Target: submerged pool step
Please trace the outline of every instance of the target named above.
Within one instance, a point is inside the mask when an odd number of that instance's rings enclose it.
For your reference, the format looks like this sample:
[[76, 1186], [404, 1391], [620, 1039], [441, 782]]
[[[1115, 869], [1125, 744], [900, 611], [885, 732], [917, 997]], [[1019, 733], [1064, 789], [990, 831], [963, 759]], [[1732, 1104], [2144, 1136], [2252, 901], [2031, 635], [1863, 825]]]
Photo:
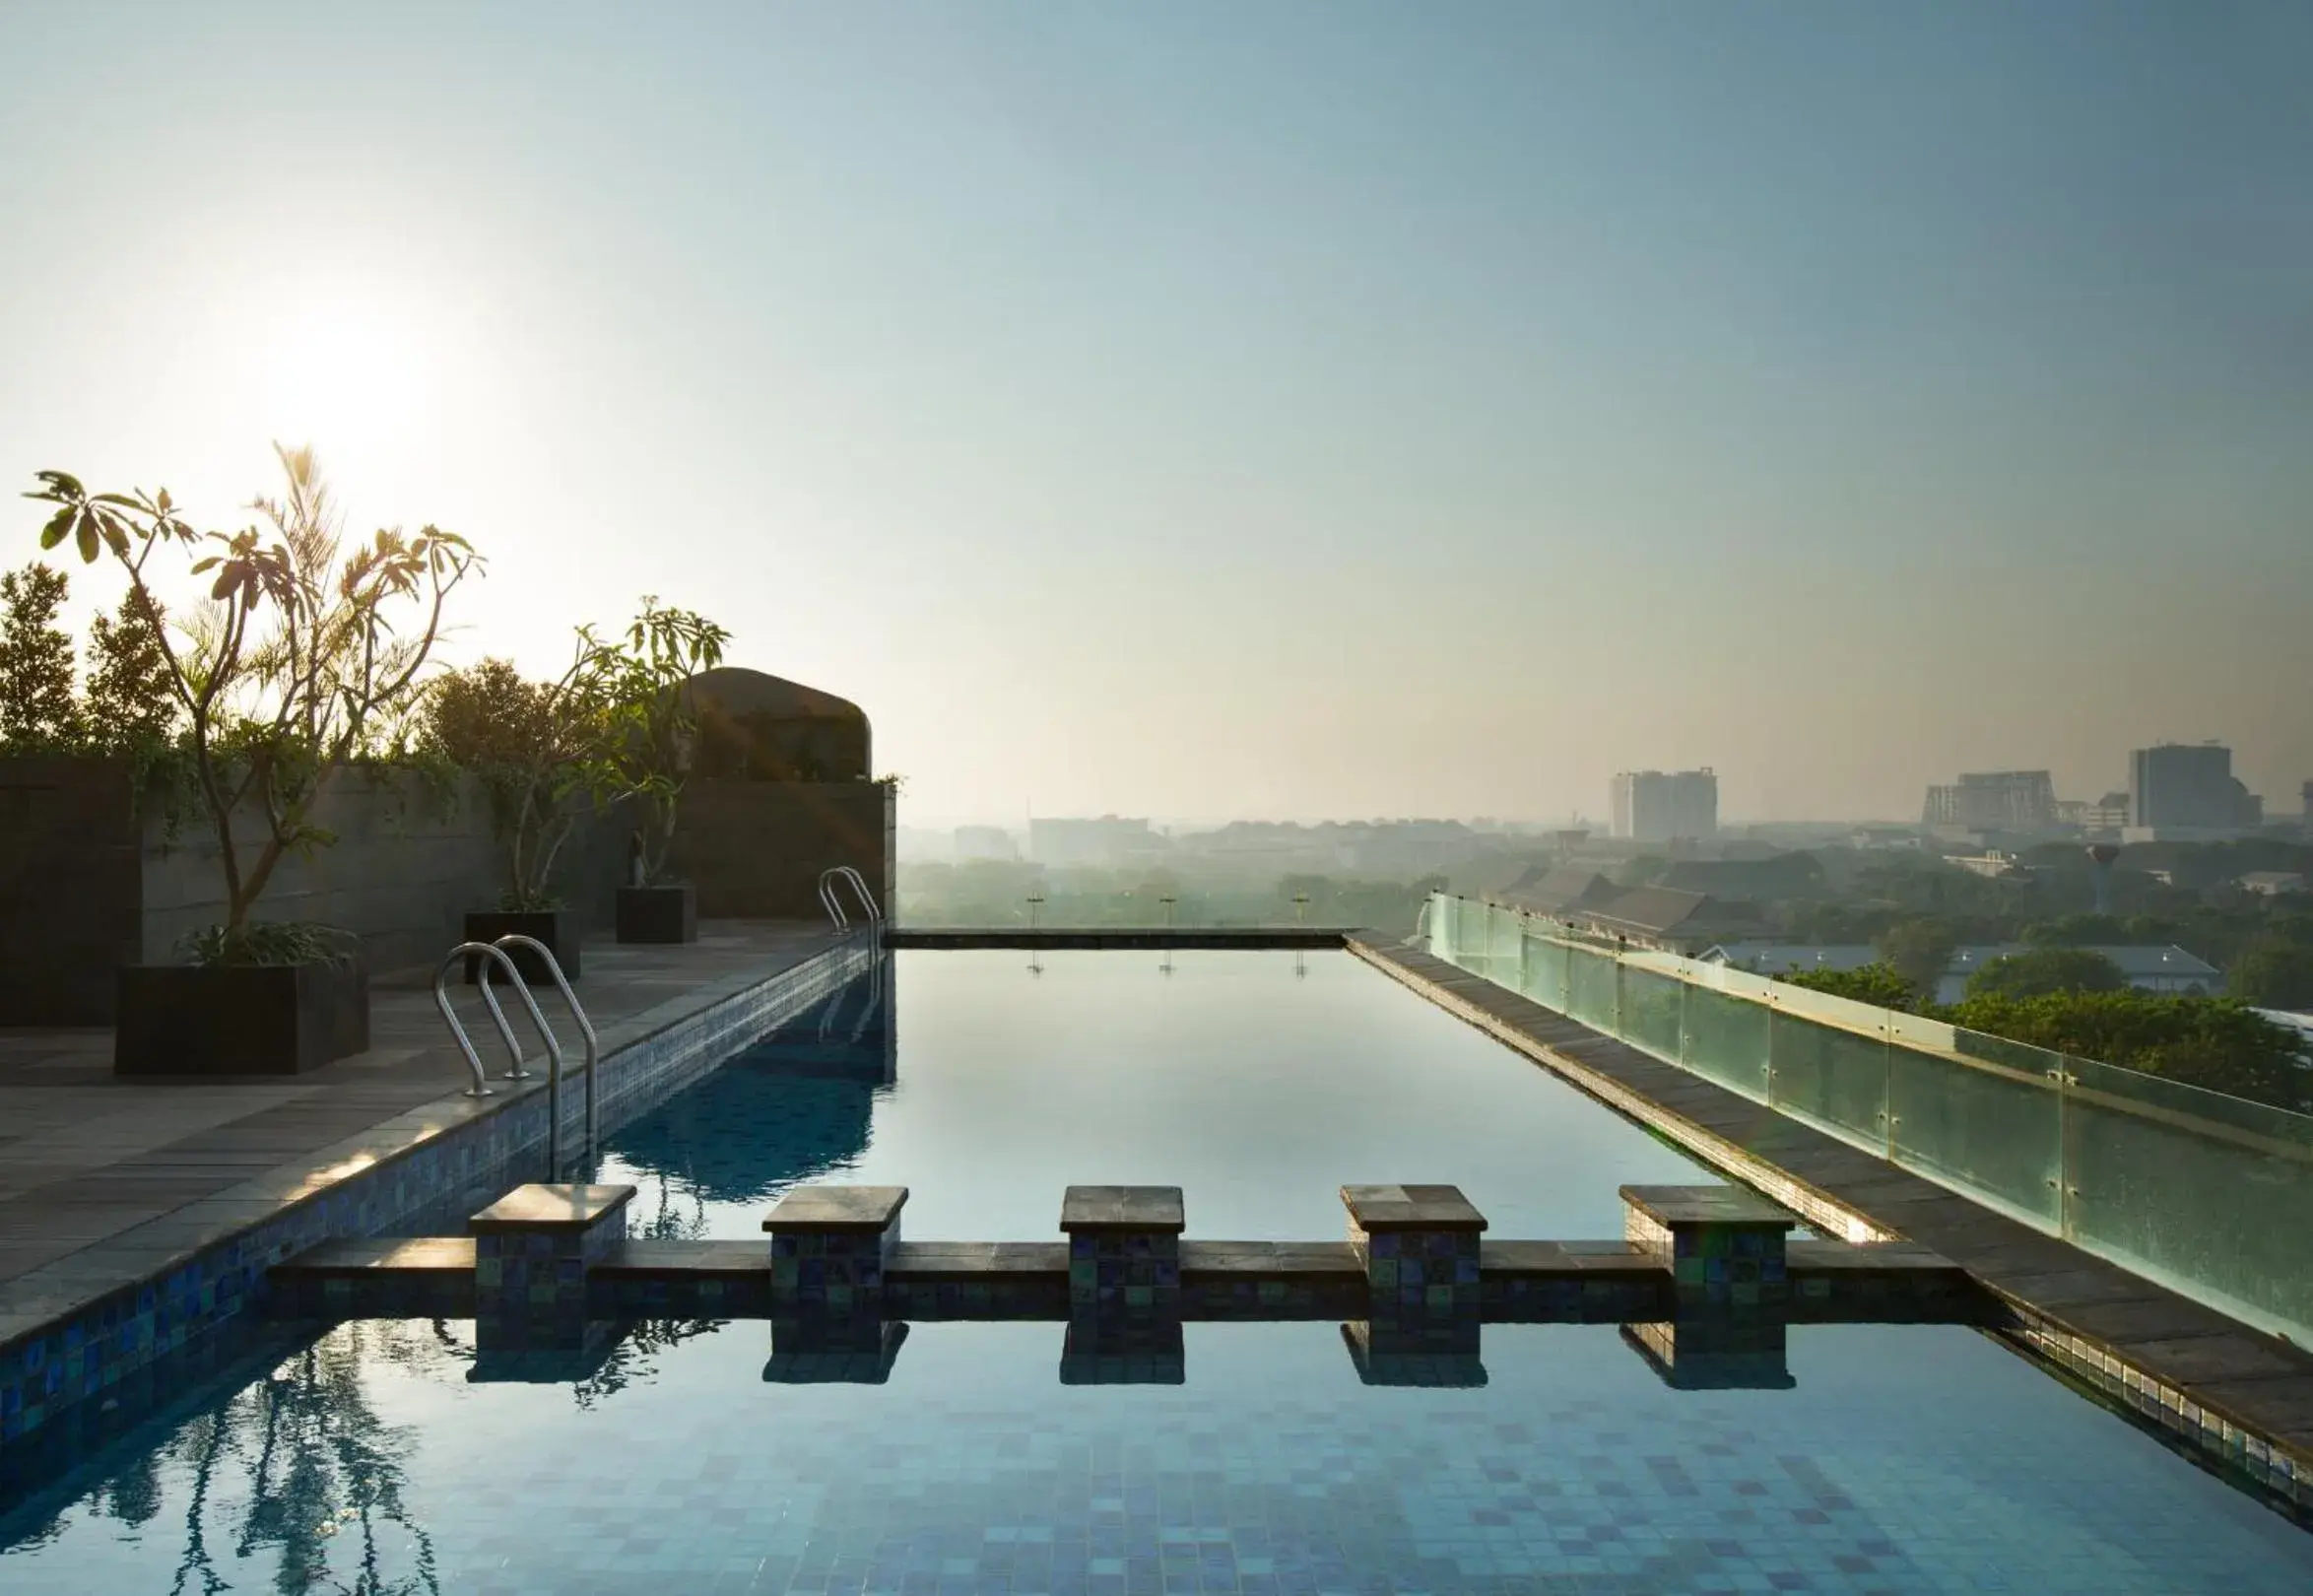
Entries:
[[[272, 1269], [274, 1312], [297, 1318], [473, 1317], [476, 1310], [474, 1237], [348, 1239], [324, 1243]], [[1657, 1257], [1629, 1241], [1492, 1240], [1480, 1245], [1482, 1315], [1487, 1322], [1627, 1322], [1674, 1313], [1669, 1273]], [[1181, 1317], [1187, 1321], [1355, 1319], [1367, 1310], [1365, 1270], [1348, 1241], [1184, 1241], [1180, 1243]], [[1990, 1322], [1995, 1310], [1960, 1269], [1928, 1250], [1902, 1243], [1788, 1242], [1789, 1322]], [[907, 1320], [1024, 1319], [1061, 1321], [1069, 1318], [1067, 1243], [899, 1241], [887, 1260], [887, 1316]], [[612, 1316], [769, 1318], [771, 1270], [760, 1241], [630, 1238], [613, 1243], [588, 1270], [588, 1308]]]

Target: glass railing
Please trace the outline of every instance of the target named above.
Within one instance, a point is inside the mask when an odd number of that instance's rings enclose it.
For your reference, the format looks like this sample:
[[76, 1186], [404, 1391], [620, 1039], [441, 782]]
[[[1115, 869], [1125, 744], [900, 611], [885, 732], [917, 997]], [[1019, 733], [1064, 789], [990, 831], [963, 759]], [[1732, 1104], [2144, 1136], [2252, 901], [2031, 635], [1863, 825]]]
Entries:
[[2242, 1320], [2313, 1347], [2313, 1117], [1800, 987], [1722, 964], [1604, 944], [1517, 909], [1439, 895], [1425, 919], [1432, 954], [1566, 1016]]

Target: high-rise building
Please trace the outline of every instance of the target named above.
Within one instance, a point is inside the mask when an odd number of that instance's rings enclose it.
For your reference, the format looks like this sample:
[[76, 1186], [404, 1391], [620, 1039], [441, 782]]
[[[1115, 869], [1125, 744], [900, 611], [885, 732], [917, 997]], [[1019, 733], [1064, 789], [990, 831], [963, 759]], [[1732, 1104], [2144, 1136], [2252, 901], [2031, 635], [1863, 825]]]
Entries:
[[1955, 784], [1930, 786], [1923, 812], [1923, 825], [1931, 830], [2028, 831], [2044, 830], [2057, 823], [2057, 806], [2050, 774], [2046, 769], [1962, 773]]
[[1615, 837], [1646, 842], [1708, 839], [1717, 832], [1717, 787], [1715, 774], [1708, 766], [1697, 770], [1667, 772], [1653, 770], [1619, 773], [1614, 777], [1611, 792], [1612, 831]]
[[2148, 831], [2226, 831], [2257, 827], [2262, 821], [2262, 804], [2231, 772], [2231, 750], [2218, 743], [2193, 745], [2163, 744], [2131, 752], [2130, 794], [2131, 827]]

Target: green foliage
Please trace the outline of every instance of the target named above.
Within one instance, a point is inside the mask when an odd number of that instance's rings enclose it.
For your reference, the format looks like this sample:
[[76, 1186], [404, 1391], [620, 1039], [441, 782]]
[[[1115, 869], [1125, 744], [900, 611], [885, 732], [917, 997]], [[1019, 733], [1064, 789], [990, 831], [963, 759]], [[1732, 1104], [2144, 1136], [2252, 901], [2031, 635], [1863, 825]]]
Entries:
[[596, 645], [600, 687], [616, 729], [608, 754], [619, 797], [635, 799], [643, 808], [642, 885], [660, 881], [698, 732], [691, 696], [680, 691], [692, 676], [720, 664], [730, 632], [695, 612], [662, 606], [648, 594], [623, 637], [601, 644], [586, 631], [581, 640]]
[[2267, 934], [2248, 947], [2233, 964], [2228, 976], [2227, 994], [2244, 1002], [2268, 1008], [2288, 1009], [2313, 1009], [2313, 940], [2299, 940], [2277, 934]]
[[2030, 996], [1972, 996], [1935, 1016], [1990, 1035], [2143, 1072], [2301, 1112], [2313, 1111], [2313, 1070], [2304, 1069], [2296, 1036], [2237, 1001], [2121, 990], [2094, 992], [2061, 992]]
[[2024, 925], [2016, 939], [2040, 947], [2078, 947], [2097, 945], [2116, 946], [2166, 942], [2169, 938], [2146, 933], [2140, 928], [2145, 922], [2126, 920], [2117, 916], [2084, 913], [2064, 915]]
[[86, 690], [85, 716], [91, 743], [101, 753], [133, 757], [171, 745], [183, 721], [182, 707], [173, 690], [162, 632], [166, 616], [142, 588], [133, 588], [123, 598], [115, 617], [97, 616], [92, 628], [93, 666]]
[[2130, 984], [2121, 968], [2105, 956], [2080, 948], [2054, 947], [1995, 959], [1968, 978], [1965, 995], [1968, 999], [1995, 997], [2028, 998], [2070, 991], [2100, 992], [2121, 990]]
[[[430, 526], [415, 536], [385, 529], [345, 549], [341, 519], [311, 452], [275, 446], [287, 492], [251, 504], [270, 530], [201, 533], [182, 517], [168, 493], [93, 494], [67, 472], [43, 471], [31, 498], [57, 506], [39, 535], [43, 550], [70, 543], [87, 563], [108, 556], [123, 569], [138, 603], [140, 635], [129, 648], [157, 650], [169, 694], [184, 716], [193, 780], [219, 845], [228, 902], [227, 934], [241, 933], [280, 859], [335, 840], [312, 817], [326, 784], [353, 759], [373, 753], [419, 698], [447, 595], [482, 563], [464, 539]], [[163, 551], [186, 558], [186, 574], [206, 578], [205, 601], [173, 639], [150, 566]], [[262, 819], [265, 833], [254, 842], [235, 834], [231, 819], [246, 810]]]
[[1956, 931], [1948, 921], [1932, 918], [1913, 918], [1893, 925], [1874, 941], [1882, 958], [1912, 989], [1932, 994], [1948, 969], [1961, 940]]
[[359, 940], [345, 930], [313, 923], [249, 920], [238, 926], [213, 925], [185, 934], [175, 946], [179, 957], [196, 965], [249, 965], [288, 966], [310, 964], [347, 964], [358, 955]]
[[1848, 970], [1798, 970], [1775, 976], [1775, 980], [1881, 1008], [1916, 1012], [1924, 1006], [1920, 990], [1888, 963], [1879, 962]]
[[498, 906], [523, 911], [550, 909], [561, 903], [553, 889], [555, 864], [578, 818], [581, 799], [607, 800], [616, 794], [619, 779], [610, 755], [619, 727], [612, 714], [604, 679], [604, 646], [582, 632], [573, 661], [562, 677], [549, 684], [526, 680], [504, 659], [487, 658], [467, 670], [448, 673], [434, 681], [420, 711], [417, 747], [422, 756], [471, 771], [485, 788], [505, 871]]
[[75, 695], [74, 651], [71, 636], [54, 624], [69, 591], [67, 576], [36, 561], [18, 571], [0, 572], [0, 748], [19, 753], [73, 751], [80, 741], [82, 722]]

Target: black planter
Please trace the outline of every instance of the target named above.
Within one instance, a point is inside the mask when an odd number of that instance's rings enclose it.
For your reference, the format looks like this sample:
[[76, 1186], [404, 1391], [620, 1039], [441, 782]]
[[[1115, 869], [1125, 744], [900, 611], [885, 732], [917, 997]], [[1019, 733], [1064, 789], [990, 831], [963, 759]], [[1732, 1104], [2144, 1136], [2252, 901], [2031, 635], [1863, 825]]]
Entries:
[[616, 938], [621, 944], [683, 944], [694, 942], [697, 936], [696, 894], [694, 886], [687, 884], [619, 888], [616, 895]]
[[[506, 935], [523, 935], [544, 944], [554, 955], [565, 977], [575, 982], [580, 973], [580, 940], [575, 917], [563, 910], [468, 912], [463, 922], [466, 941], [492, 943]], [[539, 955], [526, 947], [503, 949], [527, 983], [552, 986], [552, 978]], [[463, 978], [470, 985], [478, 980], [481, 956], [468, 955]], [[502, 981], [504, 972], [500, 967], [494, 977]]]
[[357, 962], [284, 966], [126, 965], [118, 970], [114, 1073], [125, 1076], [294, 1075], [368, 1049], [369, 1012], [366, 968]]

